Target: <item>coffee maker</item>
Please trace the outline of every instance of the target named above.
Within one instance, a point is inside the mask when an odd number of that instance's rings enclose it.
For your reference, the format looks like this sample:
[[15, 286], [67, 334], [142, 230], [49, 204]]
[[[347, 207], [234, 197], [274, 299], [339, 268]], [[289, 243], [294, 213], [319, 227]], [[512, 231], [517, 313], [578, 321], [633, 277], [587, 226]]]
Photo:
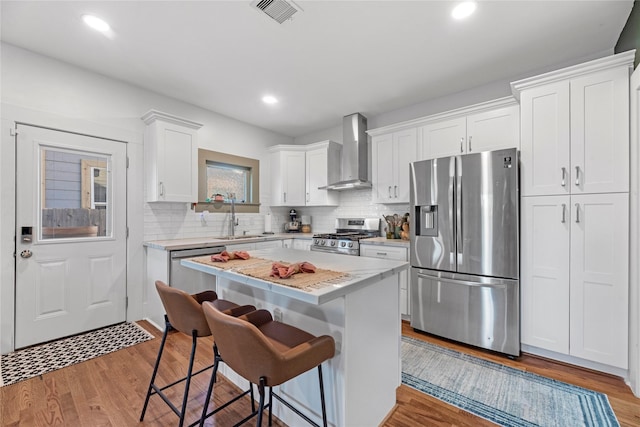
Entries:
[[291, 209], [289, 213], [290, 218], [289, 222], [285, 223], [284, 228], [286, 232], [299, 232], [301, 226], [300, 222], [297, 217], [297, 213], [295, 209]]

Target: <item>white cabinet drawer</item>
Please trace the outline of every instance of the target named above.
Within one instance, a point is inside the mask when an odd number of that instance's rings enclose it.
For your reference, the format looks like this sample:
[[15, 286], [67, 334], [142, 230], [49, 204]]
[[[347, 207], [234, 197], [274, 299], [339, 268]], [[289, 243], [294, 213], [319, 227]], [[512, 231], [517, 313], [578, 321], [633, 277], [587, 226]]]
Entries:
[[360, 255], [362, 256], [376, 258], [395, 260], [403, 261], [407, 261], [407, 248], [391, 246], [377, 245], [366, 245], [364, 244], [360, 246]]

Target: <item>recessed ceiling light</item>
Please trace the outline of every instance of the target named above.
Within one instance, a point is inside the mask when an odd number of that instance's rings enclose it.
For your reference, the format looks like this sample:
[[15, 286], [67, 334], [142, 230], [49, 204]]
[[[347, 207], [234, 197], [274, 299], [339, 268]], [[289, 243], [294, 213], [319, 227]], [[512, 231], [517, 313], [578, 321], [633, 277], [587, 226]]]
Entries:
[[83, 21], [90, 27], [100, 32], [106, 32], [110, 30], [109, 24], [100, 18], [93, 15], [86, 14], [82, 16]]
[[459, 20], [463, 19], [471, 15], [476, 9], [477, 5], [475, 1], [466, 1], [457, 5], [452, 11], [452, 17]]
[[273, 96], [269, 95], [265, 95], [267, 96], [263, 96], [262, 101], [267, 104], [274, 104], [278, 103], [278, 99]]

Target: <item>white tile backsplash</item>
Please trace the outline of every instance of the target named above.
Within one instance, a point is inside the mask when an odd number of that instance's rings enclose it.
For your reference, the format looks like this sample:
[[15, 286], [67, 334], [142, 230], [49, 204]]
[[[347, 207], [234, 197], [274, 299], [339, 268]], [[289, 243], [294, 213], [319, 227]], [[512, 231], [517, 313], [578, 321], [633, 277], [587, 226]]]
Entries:
[[[200, 237], [217, 237], [227, 235], [230, 218], [229, 207], [224, 207], [218, 211], [214, 210], [204, 213], [204, 221], [201, 214], [192, 210], [190, 204], [184, 203], [145, 203], [144, 218], [144, 241]], [[384, 215], [409, 212], [409, 204], [395, 204], [385, 205], [372, 203], [372, 189], [341, 191], [340, 196], [340, 203], [338, 207], [294, 207], [299, 215], [311, 215], [311, 227], [313, 233], [325, 233], [335, 231], [335, 219], [340, 217], [367, 217], [380, 218]], [[240, 213], [236, 215], [240, 224], [236, 227], [236, 235], [242, 235], [245, 230], [249, 234], [260, 234], [264, 232], [265, 213], [271, 212], [272, 231], [276, 233], [284, 232], [284, 224], [289, 221], [289, 207], [270, 207], [262, 205], [258, 214]]]

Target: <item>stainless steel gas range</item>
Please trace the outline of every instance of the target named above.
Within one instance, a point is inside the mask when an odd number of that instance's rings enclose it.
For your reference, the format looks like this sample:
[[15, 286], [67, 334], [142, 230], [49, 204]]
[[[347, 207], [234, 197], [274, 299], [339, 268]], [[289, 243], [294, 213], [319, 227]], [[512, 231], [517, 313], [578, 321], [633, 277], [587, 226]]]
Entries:
[[312, 251], [320, 251], [330, 253], [359, 256], [360, 252], [359, 240], [379, 236], [380, 220], [376, 218], [337, 218], [335, 222], [336, 232], [325, 234], [317, 234], [313, 236]]

